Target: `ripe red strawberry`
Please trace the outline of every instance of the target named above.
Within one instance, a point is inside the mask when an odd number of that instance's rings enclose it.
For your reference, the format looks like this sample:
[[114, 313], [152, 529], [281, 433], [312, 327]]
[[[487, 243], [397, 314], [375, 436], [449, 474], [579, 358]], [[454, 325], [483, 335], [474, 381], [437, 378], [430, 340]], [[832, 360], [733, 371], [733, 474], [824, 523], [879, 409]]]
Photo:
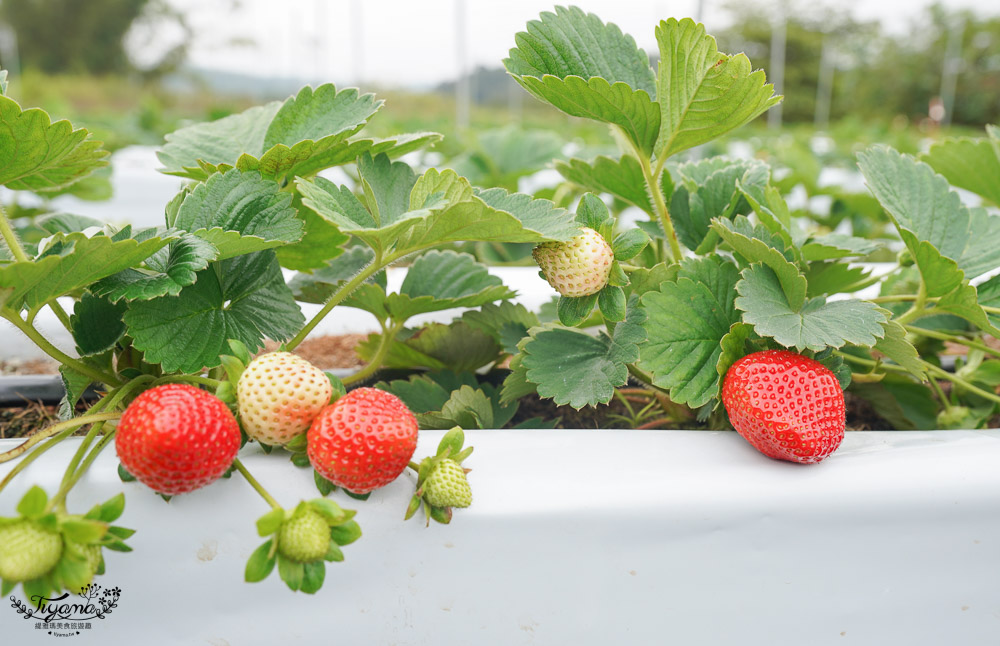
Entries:
[[768, 350], [747, 355], [733, 364], [725, 375], [722, 388], [722, 400], [734, 428], [758, 450], [769, 457], [803, 463], [820, 462], [838, 448], [844, 436], [846, 420], [844, 397], [838, 381], [831, 371], [815, 360], [784, 350]]
[[323, 407], [329, 403], [332, 393], [331, 383], [325, 374], [306, 360], [287, 352], [273, 352], [262, 355], [251, 361], [240, 377], [237, 387], [238, 407], [243, 428], [249, 436], [270, 445], [285, 444], [305, 432]]
[[160, 493], [170, 495], [188, 492], [206, 485], [219, 478], [231, 465], [240, 447], [241, 438], [238, 424], [227, 406], [215, 396], [189, 385], [169, 384], [150, 389], [135, 399], [123, 413], [116, 437], [116, 450], [125, 469], [146, 485]]
[[607, 284], [612, 268], [614, 253], [607, 241], [594, 229], [584, 227], [581, 234], [566, 242], [549, 242], [538, 245], [533, 252], [533, 256], [549, 284], [563, 296], [570, 297], [581, 297], [597, 293]]
[[363, 494], [392, 482], [406, 467], [416, 448], [418, 429], [416, 418], [400, 399], [390, 393], [372, 388], [359, 388], [338, 399], [335, 403], [324, 408], [314, 421], [307, 434], [307, 453], [311, 463], [318, 473], [335, 484], [355, 493]]

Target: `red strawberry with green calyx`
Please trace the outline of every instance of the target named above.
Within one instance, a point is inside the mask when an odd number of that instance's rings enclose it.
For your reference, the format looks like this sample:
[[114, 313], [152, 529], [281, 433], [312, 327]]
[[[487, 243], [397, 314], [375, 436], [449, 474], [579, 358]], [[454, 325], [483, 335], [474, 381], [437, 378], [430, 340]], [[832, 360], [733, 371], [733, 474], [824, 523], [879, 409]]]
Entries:
[[388, 392], [372, 388], [360, 388], [350, 392], [322, 410], [313, 422], [307, 434], [307, 455], [316, 471], [332, 483], [356, 494], [363, 494], [388, 484], [397, 478], [406, 467], [416, 448], [418, 429], [417, 419], [400, 399]]
[[207, 485], [222, 476], [236, 457], [241, 441], [239, 426], [229, 408], [218, 398], [193, 386], [182, 384], [168, 384], [150, 389], [138, 396], [127, 408], [121, 419], [116, 437], [116, 449], [124, 469], [155, 491], [168, 495], [185, 493]]
[[760, 452], [769, 457], [801, 463], [815, 463], [824, 459], [837, 449], [844, 437], [846, 416], [843, 392], [834, 374], [818, 361], [786, 350], [768, 350], [750, 354], [735, 362], [728, 370], [723, 381], [721, 398], [733, 427]]

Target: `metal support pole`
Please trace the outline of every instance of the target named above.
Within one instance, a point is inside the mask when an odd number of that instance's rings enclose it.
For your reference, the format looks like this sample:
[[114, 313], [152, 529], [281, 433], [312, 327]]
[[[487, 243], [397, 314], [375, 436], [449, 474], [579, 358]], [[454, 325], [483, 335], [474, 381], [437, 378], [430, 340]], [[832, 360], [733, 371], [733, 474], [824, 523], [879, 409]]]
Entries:
[[944, 114], [941, 124], [945, 128], [951, 124], [953, 112], [958, 74], [962, 65], [961, 45], [965, 27], [965, 21], [961, 18], [956, 18], [948, 32], [942, 76], [940, 93]]
[[[783, 94], [783, 87], [786, 47], [786, 38], [787, 20], [783, 6], [780, 15], [772, 24], [772, 28], [770, 52], [770, 59], [769, 80], [773, 83], [775, 94]], [[778, 104], [768, 110], [768, 127], [772, 129], [780, 128], [782, 123], [782, 103]]]
[[823, 38], [821, 53], [820, 66], [817, 87], [816, 103], [814, 121], [815, 127], [820, 130], [826, 129], [829, 125], [831, 109], [833, 84], [835, 66], [833, 53], [829, 35], [825, 34]]
[[469, 74], [466, 8], [466, 0], [455, 0], [456, 52], [456, 57], [458, 65], [458, 78], [456, 84], [456, 127], [460, 130], [468, 128], [470, 120], [471, 90]]

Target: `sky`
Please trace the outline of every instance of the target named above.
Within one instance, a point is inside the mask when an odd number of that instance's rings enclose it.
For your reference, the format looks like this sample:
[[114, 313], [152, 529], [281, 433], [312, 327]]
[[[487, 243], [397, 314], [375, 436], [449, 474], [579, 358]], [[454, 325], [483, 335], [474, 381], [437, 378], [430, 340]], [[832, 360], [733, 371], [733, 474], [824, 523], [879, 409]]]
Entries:
[[[285, 0], [170, 0], [171, 4], [186, 15], [197, 36], [188, 59], [193, 66], [266, 76], [331, 81], [340, 84], [415, 87], [429, 87], [479, 65], [498, 66], [514, 43], [514, 35], [542, 11], [550, 10], [554, 3], [533, 0]], [[701, 19], [710, 31], [727, 26], [730, 21], [719, 0], [575, 0], [574, 4], [618, 25], [648, 51], [655, 51], [654, 26], [661, 18], [698, 16], [699, 1], [704, 2]], [[839, 0], [835, 5], [863, 20], [880, 20], [891, 31], [901, 31], [921, 7], [931, 4], [933, 0]], [[948, 8], [983, 9], [984, 0], [942, 0]], [[169, 40], [169, 31], [159, 35]]]

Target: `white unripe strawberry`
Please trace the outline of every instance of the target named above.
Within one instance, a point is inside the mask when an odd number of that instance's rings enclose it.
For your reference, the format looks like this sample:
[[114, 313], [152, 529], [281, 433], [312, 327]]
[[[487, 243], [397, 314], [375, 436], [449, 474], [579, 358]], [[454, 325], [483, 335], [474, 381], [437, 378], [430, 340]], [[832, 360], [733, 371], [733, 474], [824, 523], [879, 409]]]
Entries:
[[332, 394], [332, 387], [328, 378], [322, 371], [300, 357], [287, 352], [274, 352], [259, 356], [250, 363], [240, 377], [237, 387], [238, 406], [242, 427], [250, 437], [267, 444], [285, 444], [308, 430], [313, 420], [328, 403]]
[[533, 256], [549, 284], [563, 296], [570, 297], [581, 297], [597, 293], [607, 284], [614, 259], [613, 249], [596, 230], [584, 227], [581, 234], [566, 242], [549, 242], [538, 245], [533, 252]]

